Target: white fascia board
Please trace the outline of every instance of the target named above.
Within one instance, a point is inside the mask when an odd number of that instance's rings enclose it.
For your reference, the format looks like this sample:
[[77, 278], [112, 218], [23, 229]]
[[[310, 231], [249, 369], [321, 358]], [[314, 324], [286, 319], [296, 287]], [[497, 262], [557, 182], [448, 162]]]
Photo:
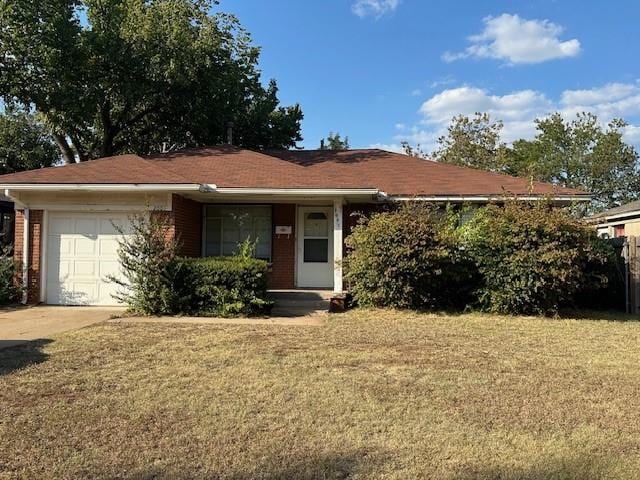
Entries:
[[408, 196], [389, 196], [385, 198], [391, 201], [421, 201], [440, 202], [444, 201], [449, 202], [480, 202], [499, 201], [507, 199], [514, 200], [530, 201], [547, 200], [570, 202], [575, 201], [590, 201], [591, 197], [587, 195], [581, 196], [561, 195], [541, 196], [500, 195], [495, 196]]
[[635, 217], [640, 216], [640, 210], [634, 210], [636, 211], [632, 211], [609, 216], [606, 216], [600, 217], [602, 220], [609, 221], [618, 219], [623, 220], [621, 219], [626, 219], [626, 217]]
[[237, 188], [219, 187], [212, 193], [221, 194], [238, 194], [261, 195], [278, 195], [282, 196], [291, 195], [307, 195], [330, 196], [353, 195], [377, 195], [380, 191], [377, 189], [325, 189], [301, 188]]
[[589, 222], [589, 223], [598, 227], [606, 227], [619, 225], [623, 225], [631, 222], [636, 223], [640, 219], [637, 217], [633, 217], [629, 218], [616, 216], [617, 217], [609, 217], [606, 219], [601, 219], [598, 221]]
[[5, 189], [11, 191], [73, 191], [124, 192], [137, 191], [141, 192], [150, 191], [200, 191], [204, 188], [210, 191], [215, 191], [215, 185], [189, 184], [33, 184], [19, 184], [0, 184], [0, 189]]

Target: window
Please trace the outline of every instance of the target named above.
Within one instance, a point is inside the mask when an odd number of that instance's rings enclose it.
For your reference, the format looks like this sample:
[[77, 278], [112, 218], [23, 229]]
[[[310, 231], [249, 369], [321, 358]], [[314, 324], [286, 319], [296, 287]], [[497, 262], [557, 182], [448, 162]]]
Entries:
[[304, 222], [304, 263], [324, 263], [328, 262], [328, 245], [329, 225], [327, 216], [321, 212], [310, 212], [305, 215]]
[[625, 226], [623, 223], [622, 225], [618, 225], [614, 226], [614, 237], [621, 237], [625, 236]]
[[233, 205], [208, 205], [205, 209], [205, 226], [204, 230], [205, 240], [205, 256], [229, 256], [235, 254], [239, 244], [246, 240], [257, 241], [256, 248], [256, 258], [271, 260], [271, 243], [272, 231], [271, 206]]

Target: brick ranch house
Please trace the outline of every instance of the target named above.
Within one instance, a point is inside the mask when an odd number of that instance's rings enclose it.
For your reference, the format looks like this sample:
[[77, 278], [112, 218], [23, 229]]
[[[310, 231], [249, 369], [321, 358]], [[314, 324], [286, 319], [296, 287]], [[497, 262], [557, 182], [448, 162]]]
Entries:
[[351, 212], [370, 211], [388, 203], [417, 200], [433, 202], [482, 204], [509, 196], [528, 199], [551, 198], [559, 205], [590, 198], [584, 192], [497, 174], [444, 164], [380, 150], [318, 151], [252, 151], [231, 146], [219, 146], [151, 156], [122, 155], [76, 164], [41, 169], [0, 176], [0, 189], [15, 202], [15, 258], [22, 263], [27, 303], [106, 305], [113, 304], [113, 285], [105, 281], [105, 276], [119, 271], [115, 222], [126, 229], [130, 215], [150, 210], [165, 222], [167, 238], [179, 238], [182, 255], [193, 257], [232, 254], [240, 241], [250, 237], [257, 240], [257, 256], [270, 262], [269, 287], [275, 289], [310, 288], [343, 291], [342, 272], [343, 240], [354, 222]]

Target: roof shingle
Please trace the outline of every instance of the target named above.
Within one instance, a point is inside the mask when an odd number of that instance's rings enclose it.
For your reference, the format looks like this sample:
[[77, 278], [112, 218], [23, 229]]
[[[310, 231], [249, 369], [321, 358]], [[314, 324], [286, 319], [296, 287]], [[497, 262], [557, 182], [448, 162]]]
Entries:
[[445, 164], [375, 149], [338, 151], [324, 150], [289, 150], [260, 152], [229, 146], [218, 146], [150, 156], [126, 155], [105, 158], [77, 164], [40, 169], [0, 176], [0, 184], [40, 183], [45, 184], [157, 184], [190, 183], [214, 184], [220, 187], [247, 188], [376, 188], [390, 195], [405, 196], [467, 196], [512, 194], [517, 195], [586, 195], [581, 191], [499, 174]]

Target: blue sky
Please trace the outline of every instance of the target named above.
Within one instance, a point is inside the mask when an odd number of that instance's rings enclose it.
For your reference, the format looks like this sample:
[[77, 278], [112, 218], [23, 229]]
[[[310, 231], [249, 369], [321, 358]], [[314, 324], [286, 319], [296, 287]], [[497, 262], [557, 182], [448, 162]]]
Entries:
[[272, 77], [277, 79], [283, 104], [300, 103], [305, 114], [302, 146], [315, 149], [330, 130], [349, 136], [352, 147], [380, 146], [395, 150], [403, 138], [431, 150], [453, 114], [488, 111], [505, 122], [504, 141], [534, 135], [533, 119], [556, 110], [570, 116], [581, 110], [595, 111], [605, 121], [620, 115], [631, 124], [625, 135], [630, 142], [640, 145], [640, 65], [638, 61], [640, 2], [629, 0], [611, 2], [566, 0], [504, 1], [345, 0], [224, 0], [214, 9], [236, 14], [262, 49], [261, 64], [265, 81]]

